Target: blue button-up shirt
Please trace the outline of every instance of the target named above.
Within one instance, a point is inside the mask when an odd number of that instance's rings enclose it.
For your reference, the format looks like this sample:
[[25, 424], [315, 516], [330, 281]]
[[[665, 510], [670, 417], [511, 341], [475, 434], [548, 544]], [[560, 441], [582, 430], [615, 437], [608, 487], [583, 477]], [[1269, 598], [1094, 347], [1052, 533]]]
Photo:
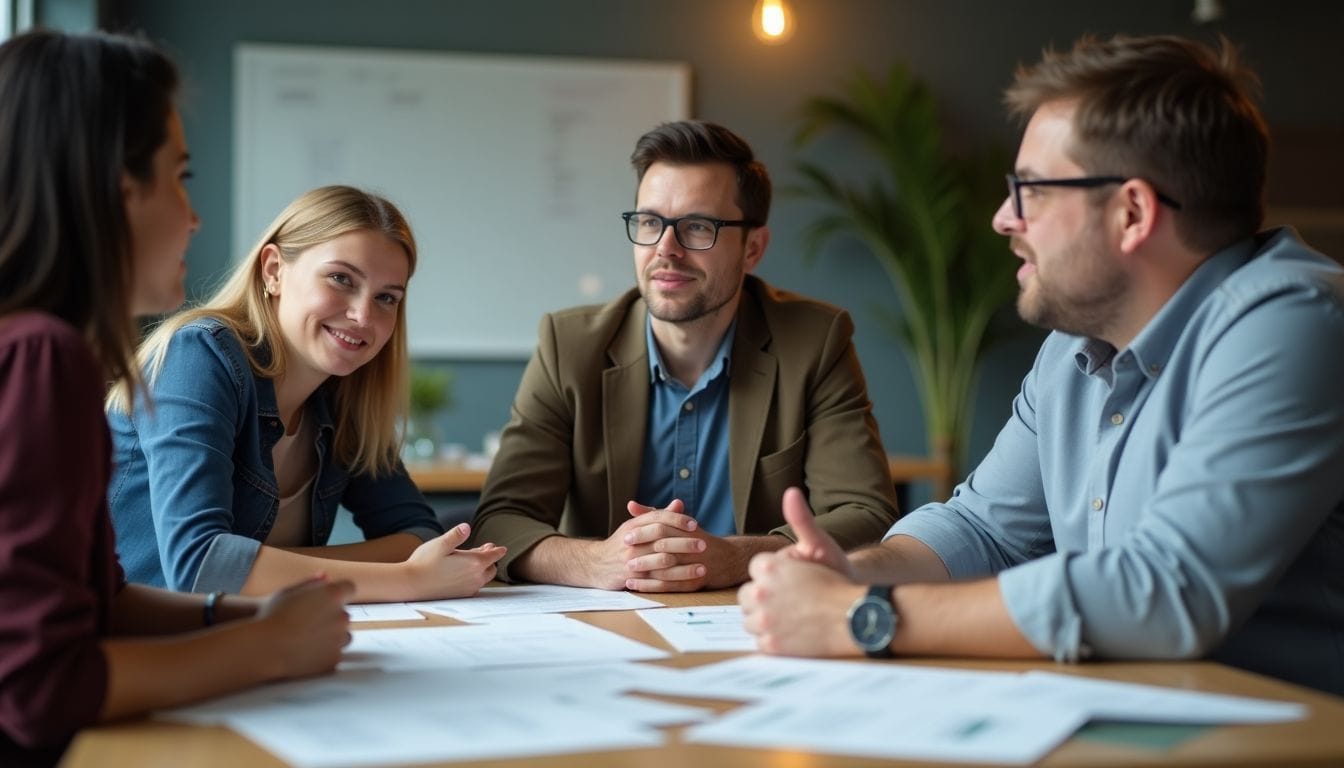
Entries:
[[1179, 658], [1209, 655], [1218, 660], [1344, 694], [1344, 383], [1344, 270], [1304, 247], [1289, 230], [1276, 230], [1210, 256], [1125, 349], [1057, 333], [1046, 339], [991, 452], [947, 503], [925, 505], [896, 524], [889, 533], [914, 535], [939, 554], [955, 580], [997, 574], [1000, 592], [1015, 625], [1042, 652], [1067, 662], [1092, 655], [1109, 658]]
[[720, 537], [736, 533], [728, 456], [728, 374], [735, 323], [725, 334], [710, 366], [689, 389], [667, 374], [652, 332], [651, 320], [646, 320], [646, 339], [649, 355], [651, 390], [645, 446], [636, 501], [649, 506], [664, 507], [674, 499], [682, 499], [687, 513], [695, 518], [706, 532]]

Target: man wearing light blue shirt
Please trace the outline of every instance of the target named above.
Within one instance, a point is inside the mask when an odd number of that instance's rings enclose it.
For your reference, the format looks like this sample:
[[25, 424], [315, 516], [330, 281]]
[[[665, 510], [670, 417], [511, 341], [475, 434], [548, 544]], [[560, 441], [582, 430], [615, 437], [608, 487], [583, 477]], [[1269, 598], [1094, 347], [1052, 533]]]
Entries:
[[800, 537], [797, 546], [753, 560], [740, 599], [762, 650], [803, 655], [896, 654], [1123, 659], [1210, 658], [1344, 695], [1344, 446], [1344, 270], [1303, 245], [1289, 229], [1257, 232], [1262, 220], [1267, 134], [1244, 85], [1253, 78], [1231, 53], [1174, 38], [1117, 38], [1104, 42], [1088, 39], [1019, 73], [1005, 100], [1028, 121], [1006, 199], [992, 221], [1020, 260], [1018, 312], [1028, 321], [1055, 330], [1043, 345], [991, 452], [946, 503], [925, 505], [892, 527], [884, 544], [845, 557], [824, 533], [805, 525], [806, 502], [794, 491], [785, 492], [785, 513]]

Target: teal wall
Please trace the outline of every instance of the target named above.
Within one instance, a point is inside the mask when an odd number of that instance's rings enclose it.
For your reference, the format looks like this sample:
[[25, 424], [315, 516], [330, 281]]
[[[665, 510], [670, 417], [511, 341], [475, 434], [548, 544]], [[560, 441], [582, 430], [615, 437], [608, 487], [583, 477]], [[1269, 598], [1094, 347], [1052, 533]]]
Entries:
[[[746, 136], [783, 186], [793, 180], [791, 139], [801, 99], [829, 91], [858, 68], [877, 73], [901, 59], [937, 94], [952, 141], [960, 147], [995, 142], [1014, 147], [1017, 130], [1003, 117], [998, 98], [1016, 63], [1034, 61], [1044, 45], [1066, 46], [1081, 33], [1177, 33], [1210, 40], [1220, 31], [1239, 44], [1264, 77], [1266, 111], [1273, 126], [1344, 132], [1344, 101], [1331, 83], [1343, 69], [1344, 4], [1332, 2], [1226, 0], [1226, 19], [1204, 28], [1190, 22], [1191, 1], [1163, 0], [1088, 2], [1076, 0], [792, 0], [800, 28], [790, 43], [773, 48], [756, 43], [747, 26], [753, 0], [302, 0], [123, 0], [103, 4], [104, 15], [123, 29], [141, 30], [173, 50], [186, 76], [185, 125], [193, 153], [192, 197], [204, 223], [189, 253], [191, 291], [198, 295], [228, 266], [231, 217], [232, 49], [240, 41], [427, 49], [467, 52], [681, 60], [693, 68], [693, 115], [724, 123]], [[898, 453], [925, 453], [921, 412], [909, 369], [892, 339], [880, 328], [873, 307], [895, 304], [887, 278], [856, 244], [837, 241], [813, 263], [804, 260], [797, 238], [812, 209], [802, 201], [780, 198], [772, 214], [773, 241], [759, 274], [776, 284], [850, 308], [857, 325], [856, 340], [887, 450]], [[456, 374], [456, 407], [442, 419], [449, 438], [478, 448], [482, 434], [503, 424], [524, 362], [449, 361]], [[973, 461], [987, 451], [1041, 337], [1030, 331], [992, 353], [984, 372], [971, 451]], [[565, 246], [538, 233], [537, 258], [565, 258]], [[852, 166], [847, 147], [835, 141], [826, 147], [831, 161]], [[628, 248], [613, 228], [612, 259], [629, 259]]]

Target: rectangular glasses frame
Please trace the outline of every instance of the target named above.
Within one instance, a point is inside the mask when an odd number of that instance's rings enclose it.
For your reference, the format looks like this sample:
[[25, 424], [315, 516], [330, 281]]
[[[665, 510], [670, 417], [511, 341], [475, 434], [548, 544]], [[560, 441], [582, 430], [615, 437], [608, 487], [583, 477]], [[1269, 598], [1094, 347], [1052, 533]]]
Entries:
[[[667, 228], [672, 227], [678, 243], [683, 247], [689, 250], [708, 250], [713, 248], [717, 241], [717, 236], [721, 227], [756, 227], [761, 225], [753, 220], [725, 220], [699, 215], [691, 215], [673, 218], [664, 217], [658, 214], [638, 211], [628, 211], [621, 214], [626, 223], [626, 231], [628, 239], [635, 245], [650, 246], [655, 244], [661, 240]], [[701, 247], [692, 246], [683, 241], [679, 226], [681, 221], [694, 220], [714, 224], [714, 235], [709, 245]], [[631, 219], [636, 216], [647, 216], [659, 219], [663, 225], [658, 234], [651, 242], [643, 243], [637, 241], [630, 227]]]
[[[1128, 181], [1130, 177], [1114, 176], [1096, 176], [1044, 179], [1022, 179], [1015, 174], [1011, 173], [1005, 175], [1016, 218], [1024, 220], [1020, 188], [1030, 186], [1051, 186], [1081, 188], [1093, 188], [1113, 184], [1121, 184]], [[1175, 210], [1179, 210], [1183, 207], [1179, 202], [1158, 191], [1154, 190], [1159, 201]]]

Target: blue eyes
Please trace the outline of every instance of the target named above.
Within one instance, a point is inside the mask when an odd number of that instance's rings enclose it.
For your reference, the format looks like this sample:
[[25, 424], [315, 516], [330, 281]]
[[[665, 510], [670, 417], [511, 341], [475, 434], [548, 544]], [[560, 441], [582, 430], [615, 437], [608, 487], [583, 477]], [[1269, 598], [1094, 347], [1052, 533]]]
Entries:
[[[328, 279], [342, 288], [351, 289], [355, 287], [352, 279], [347, 273], [340, 272], [328, 274]], [[375, 301], [385, 306], [395, 306], [400, 303], [401, 299], [400, 295], [388, 293], [380, 293], [375, 296]]]

